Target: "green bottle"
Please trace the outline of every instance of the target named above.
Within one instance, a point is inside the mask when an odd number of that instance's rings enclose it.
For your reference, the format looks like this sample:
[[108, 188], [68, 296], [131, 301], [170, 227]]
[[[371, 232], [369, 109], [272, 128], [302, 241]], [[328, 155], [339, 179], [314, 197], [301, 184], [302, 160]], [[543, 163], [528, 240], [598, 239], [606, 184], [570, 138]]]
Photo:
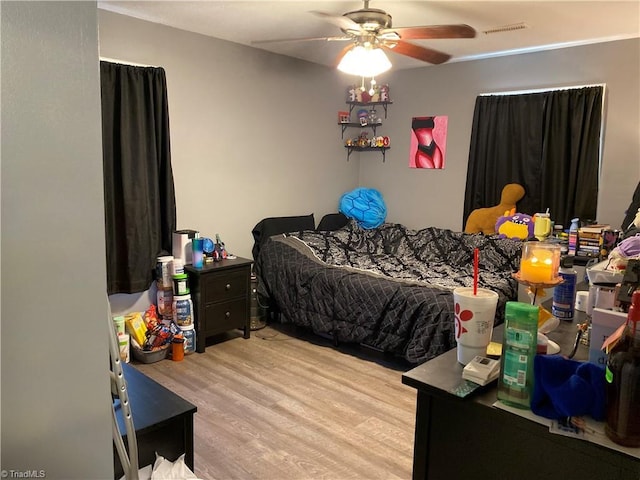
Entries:
[[539, 307], [520, 302], [511, 301], [506, 303], [503, 341], [500, 372], [498, 383], [498, 399], [504, 403], [513, 407], [526, 409], [530, 407], [534, 379], [533, 374], [533, 365], [537, 347], [537, 335]]

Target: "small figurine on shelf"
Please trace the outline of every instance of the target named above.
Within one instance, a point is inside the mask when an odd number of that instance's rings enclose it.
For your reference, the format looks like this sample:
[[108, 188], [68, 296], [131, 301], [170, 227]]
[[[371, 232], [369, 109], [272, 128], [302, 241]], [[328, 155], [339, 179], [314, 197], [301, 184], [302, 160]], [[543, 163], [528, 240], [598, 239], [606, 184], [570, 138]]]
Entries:
[[381, 102], [388, 102], [390, 101], [389, 90], [389, 84], [385, 84], [380, 86], [380, 97], [379, 97]]
[[356, 103], [362, 103], [365, 101], [362, 96], [363, 92], [362, 88], [356, 85], [352, 85], [348, 87], [347, 102]]
[[368, 122], [370, 125], [374, 125], [377, 124], [377, 114], [375, 108], [372, 107], [369, 111], [368, 114]]
[[379, 102], [380, 100], [380, 87], [376, 84], [374, 80], [372, 80], [372, 84], [371, 88], [369, 92], [371, 96], [371, 102]]
[[357, 113], [360, 125], [362, 126], [366, 126], [368, 125], [369, 117], [369, 112], [365, 109], [360, 109]]
[[365, 147], [369, 146], [368, 133], [364, 131], [360, 133], [360, 134], [357, 145], [359, 147]]
[[348, 111], [339, 111], [338, 114], [339, 123], [349, 123], [350, 120]]

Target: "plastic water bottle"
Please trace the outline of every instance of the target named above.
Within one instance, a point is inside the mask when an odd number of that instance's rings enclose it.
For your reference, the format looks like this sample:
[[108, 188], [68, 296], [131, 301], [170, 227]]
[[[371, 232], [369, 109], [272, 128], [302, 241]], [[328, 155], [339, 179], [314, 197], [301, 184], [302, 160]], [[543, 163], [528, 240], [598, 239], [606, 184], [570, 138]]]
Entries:
[[192, 241], [192, 264], [194, 268], [202, 268], [204, 259], [203, 256], [203, 247], [204, 239], [200, 237], [200, 233], [196, 233]]
[[573, 321], [575, 310], [575, 303], [577, 288], [577, 272], [573, 267], [573, 257], [566, 256], [561, 258], [560, 267], [558, 272], [563, 282], [554, 288], [552, 307], [552, 315], [561, 320], [568, 321]]
[[575, 218], [571, 220], [571, 224], [569, 229], [568, 250], [569, 255], [575, 255], [577, 250], [578, 242], [579, 218]]

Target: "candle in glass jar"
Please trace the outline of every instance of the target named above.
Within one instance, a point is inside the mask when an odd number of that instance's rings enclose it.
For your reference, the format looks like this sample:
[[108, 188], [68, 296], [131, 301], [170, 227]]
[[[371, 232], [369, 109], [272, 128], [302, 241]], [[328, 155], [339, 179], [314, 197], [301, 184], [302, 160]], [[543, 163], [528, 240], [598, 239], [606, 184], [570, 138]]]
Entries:
[[524, 245], [520, 268], [520, 278], [525, 281], [535, 284], [547, 284], [552, 282], [556, 279], [559, 266], [560, 252], [560, 247], [557, 245], [538, 242], [528, 242]]

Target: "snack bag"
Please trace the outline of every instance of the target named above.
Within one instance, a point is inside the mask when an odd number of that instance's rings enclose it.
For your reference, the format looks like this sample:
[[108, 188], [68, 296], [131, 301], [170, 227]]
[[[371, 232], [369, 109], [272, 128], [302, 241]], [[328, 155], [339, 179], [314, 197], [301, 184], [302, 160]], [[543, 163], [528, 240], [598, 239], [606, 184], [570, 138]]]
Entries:
[[145, 343], [147, 327], [139, 311], [125, 316], [125, 326], [127, 331], [136, 341], [139, 345], [143, 345]]
[[156, 307], [155, 305], [151, 304], [144, 314], [144, 321], [148, 328], [152, 327], [156, 324], [160, 323]]
[[160, 347], [171, 342], [173, 335], [169, 327], [161, 323], [155, 323], [152, 328], [149, 328], [146, 333], [147, 337], [145, 343], [143, 347], [144, 350], [152, 350], [158, 347]]

